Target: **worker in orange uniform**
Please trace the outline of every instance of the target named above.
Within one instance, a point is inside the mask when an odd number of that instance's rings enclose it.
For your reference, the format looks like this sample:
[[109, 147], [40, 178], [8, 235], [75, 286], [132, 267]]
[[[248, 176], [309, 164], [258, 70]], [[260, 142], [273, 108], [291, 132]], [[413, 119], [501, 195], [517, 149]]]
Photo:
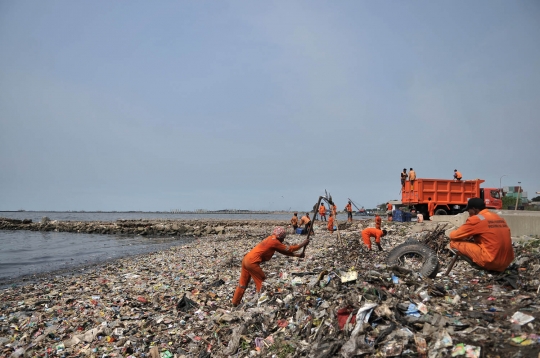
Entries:
[[328, 231], [330, 231], [332, 234], [334, 230], [334, 217], [332, 213], [330, 213], [329, 216], [327, 227]]
[[321, 221], [326, 221], [326, 208], [324, 204], [321, 204], [319, 208], [319, 213], [321, 217]]
[[391, 205], [388, 201], [387, 206], [387, 217], [388, 221], [392, 221], [392, 214], [393, 208], [392, 203]]
[[301, 219], [299, 223], [299, 227], [303, 227], [301, 226], [304, 225], [304, 228], [303, 233], [308, 233], [311, 227], [311, 220], [309, 216], [309, 213], [306, 213]]
[[411, 169], [410, 167], [409, 173], [410, 189], [412, 192], [414, 189], [414, 183], [416, 179], [416, 174], [412, 167]]
[[371, 252], [371, 237], [375, 237], [376, 244], [380, 252], [381, 251], [383, 250], [381, 245], [380, 242], [381, 237], [384, 237], [387, 233], [387, 231], [374, 228], [367, 228], [361, 231], [362, 238], [364, 243], [368, 248]]
[[297, 212], [294, 212], [292, 217], [290, 221], [292, 226], [295, 232], [298, 227], [298, 216]]
[[429, 217], [430, 217], [434, 215], [435, 206], [436, 206], [435, 202], [431, 201], [431, 197], [428, 197], [428, 211]]
[[254, 279], [257, 294], [261, 292], [262, 284], [266, 277], [264, 273], [260, 267], [260, 263], [270, 260], [276, 251], [286, 256], [299, 257], [304, 257], [303, 253], [298, 255], [294, 253], [308, 244], [309, 240], [307, 239], [299, 245], [287, 245], [283, 244], [286, 233], [285, 229], [281, 227], [276, 227], [270, 236], [266, 238], [254, 247], [249, 253], [245, 255], [242, 261], [242, 265], [239, 283], [235, 291], [232, 301], [233, 306], [238, 306], [251, 279]]
[[404, 189], [406, 180], [407, 180], [408, 176], [406, 172], [406, 168], [404, 168], [402, 173], [401, 174], [401, 181], [402, 189]]
[[353, 221], [352, 216], [352, 206], [351, 201], [349, 201], [345, 208], [345, 209], [347, 213], [347, 220], [348, 222], [352, 222]]
[[[449, 232], [450, 242], [450, 248], [458, 250], [460, 254], [466, 256], [479, 266], [487, 270], [502, 272], [510, 265], [514, 258], [514, 253], [511, 238], [511, 233], [505, 220], [496, 214], [487, 210], [483, 199], [479, 198], [470, 198], [466, 208], [470, 216], [464, 224], [456, 230]], [[473, 241], [467, 241], [470, 237]]]
[[337, 214], [337, 205], [336, 207], [335, 202], [332, 206], [333, 214], [335, 218]]
[[462, 175], [456, 168], [454, 171], [454, 180], [461, 181], [462, 177]]
[[381, 224], [382, 220], [380, 216], [377, 213], [375, 216], [375, 225], [376, 229], [381, 229]]

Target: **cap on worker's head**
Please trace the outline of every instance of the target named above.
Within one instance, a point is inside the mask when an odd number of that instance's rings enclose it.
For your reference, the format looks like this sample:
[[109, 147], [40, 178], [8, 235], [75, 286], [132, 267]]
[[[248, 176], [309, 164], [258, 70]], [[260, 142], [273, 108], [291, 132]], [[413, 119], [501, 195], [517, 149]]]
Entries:
[[387, 230], [382, 230], [384, 236], [385, 235], [387, 234]]
[[276, 236], [277, 238], [282, 239], [286, 237], [286, 232], [284, 228], [282, 227], [275, 227], [272, 233], [272, 234]]
[[477, 209], [482, 210], [486, 208], [485, 203], [483, 199], [479, 198], [473, 198], [469, 199], [466, 207], [465, 210], [466, 211], [470, 209]]
[[294, 215], [297, 215], [297, 212], [294, 212]]
[[403, 171], [406, 171], [406, 168], [404, 168]]
[[413, 168], [410, 168], [410, 170], [413, 170]]
[[455, 173], [457, 170], [458, 169], [454, 169]]

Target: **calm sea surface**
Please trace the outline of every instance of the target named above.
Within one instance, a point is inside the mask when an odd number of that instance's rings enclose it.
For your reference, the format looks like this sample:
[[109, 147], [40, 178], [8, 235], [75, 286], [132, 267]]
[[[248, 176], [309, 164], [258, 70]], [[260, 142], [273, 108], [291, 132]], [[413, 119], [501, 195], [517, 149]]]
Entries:
[[[45, 232], [0, 230], [0, 282], [26, 275], [33, 275], [63, 269], [74, 269], [82, 265], [96, 263], [129, 255], [162, 250], [173, 245], [179, 245], [191, 240], [187, 238], [150, 238], [138, 236], [123, 236], [54, 232]], [[119, 219], [186, 219], [281, 220], [285, 223], [289, 221], [291, 214], [186, 214], [129, 212], [125, 213], [119, 212], [115, 213], [91, 212], [80, 213], [66, 212], [0, 212], [0, 217], [15, 219], [30, 219], [35, 222], [39, 222], [41, 218], [47, 216], [52, 220], [71, 221], [115, 221]], [[346, 215], [338, 214], [338, 221], [346, 221]], [[361, 220], [371, 217], [355, 216], [355, 220]]]

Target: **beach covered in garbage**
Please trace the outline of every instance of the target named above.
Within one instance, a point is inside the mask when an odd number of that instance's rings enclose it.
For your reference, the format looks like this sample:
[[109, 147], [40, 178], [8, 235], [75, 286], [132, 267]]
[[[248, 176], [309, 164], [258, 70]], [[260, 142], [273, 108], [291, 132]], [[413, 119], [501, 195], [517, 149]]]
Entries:
[[[540, 350], [540, 240], [530, 239], [514, 243], [516, 261], [504, 274], [494, 275], [475, 269], [465, 262], [459, 260], [447, 277], [443, 274], [450, 260], [443, 238], [433, 236], [433, 228], [422, 231], [420, 224], [384, 222], [383, 227], [391, 232], [381, 240], [384, 251], [363, 251], [360, 230], [374, 224], [373, 220], [340, 223], [340, 232], [329, 233], [322, 222], [315, 222], [315, 234], [306, 250], [305, 260], [278, 255], [261, 266], [267, 277], [260, 297], [256, 297], [253, 283], [247, 288], [242, 306], [232, 308], [231, 299], [238, 281], [242, 257], [261, 240], [270, 234], [276, 222], [256, 222], [231, 225], [214, 234], [203, 234], [194, 241], [159, 252], [121, 259], [67, 275], [49, 275], [27, 283], [18, 283], [0, 291], [0, 357], [72, 357], [83, 356], [106, 357], [341, 357], [537, 357]], [[427, 242], [439, 255], [440, 271], [435, 278], [423, 277], [416, 271], [387, 265], [388, 251], [410, 239]], [[286, 243], [299, 243], [306, 237], [294, 234], [291, 228]]]

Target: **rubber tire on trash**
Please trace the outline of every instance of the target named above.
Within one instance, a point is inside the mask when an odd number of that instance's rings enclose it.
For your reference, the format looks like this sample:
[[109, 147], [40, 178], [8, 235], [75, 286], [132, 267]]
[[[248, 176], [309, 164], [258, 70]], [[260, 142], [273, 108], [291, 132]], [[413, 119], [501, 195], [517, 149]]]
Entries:
[[407, 254], [416, 254], [422, 257], [424, 261], [424, 263], [419, 273], [424, 277], [435, 277], [439, 269], [439, 264], [437, 255], [430, 247], [415, 240], [409, 240], [404, 243], [396, 247], [389, 252], [387, 262], [388, 266], [401, 266], [398, 259]]
[[434, 213], [436, 215], [446, 215], [448, 214], [446, 210], [441, 208], [437, 209]]

